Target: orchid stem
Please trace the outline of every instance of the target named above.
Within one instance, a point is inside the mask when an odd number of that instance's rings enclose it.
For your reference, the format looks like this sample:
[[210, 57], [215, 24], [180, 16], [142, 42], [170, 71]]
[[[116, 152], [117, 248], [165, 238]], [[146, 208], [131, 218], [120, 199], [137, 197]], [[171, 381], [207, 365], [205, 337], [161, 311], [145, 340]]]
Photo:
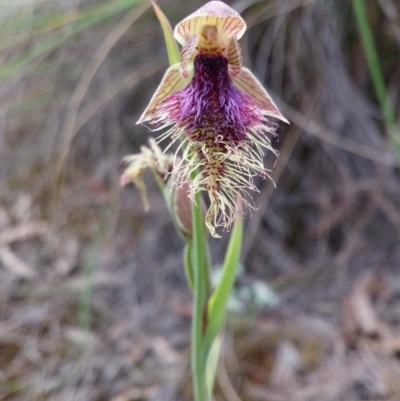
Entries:
[[198, 192], [195, 197], [195, 202], [192, 203], [193, 244], [192, 266], [193, 270], [193, 294], [194, 298], [193, 303], [192, 332], [192, 370], [193, 386], [195, 401], [207, 401], [206, 372], [206, 356], [204, 353], [204, 336], [207, 317], [204, 312], [207, 311], [208, 291], [208, 279], [209, 275], [206, 254], [206, 244], [203, 224], [201, 202], [201, 197]]
[[191, 291], [192, 291], [193, 294], [194, 288], [194, 276], [192, 258], [192, 252], [193, 246], [192, 241], [187, 241], [187, 242], [184, 249], [184, 266], [186, 278]]

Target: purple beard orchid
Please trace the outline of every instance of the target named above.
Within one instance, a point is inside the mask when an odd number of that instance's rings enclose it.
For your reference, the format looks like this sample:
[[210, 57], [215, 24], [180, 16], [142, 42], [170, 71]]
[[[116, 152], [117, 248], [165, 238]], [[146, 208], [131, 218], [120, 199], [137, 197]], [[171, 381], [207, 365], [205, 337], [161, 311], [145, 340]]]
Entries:
[[241, 210], [238, 200], [247, 207], [254, 208], [249, 191], [258, 191], [253, 182], [255, 176], [270, 177], [263, 163], [264, 148], [278, 154], [271, 146], [270, 136], [275, 134], [276, 125], [270, 122], [268, 117], [272, 117], [288, 122], [282, 115], [266, 91], [250, 71], [242, 66], [242, 55], [238, 41], [246, 29], [246, 24], [239, 14], [221, 1], [211, 1], [179, 23], [174, 30], [174, 37], [182, 45], [180, 63], [170, 67], [138, 123], [150, 122], [154, 130], [168, 129], [159, 137], [159, 141], [170, 138], [171, 144], [179, 140], [183, 155], [177, 159], [174, 168], [174, 185], [179, 187], [188, 183], [190, 175], [197, 170], [197, 176], [191, 178], [189, 195], [192, 199], [197, 191], [207, 191], [210, 199], [210, 206], [206, 215], [206, 225], [214, 237], [218, 237], [216, 227], [229, 228], [235, 217]]

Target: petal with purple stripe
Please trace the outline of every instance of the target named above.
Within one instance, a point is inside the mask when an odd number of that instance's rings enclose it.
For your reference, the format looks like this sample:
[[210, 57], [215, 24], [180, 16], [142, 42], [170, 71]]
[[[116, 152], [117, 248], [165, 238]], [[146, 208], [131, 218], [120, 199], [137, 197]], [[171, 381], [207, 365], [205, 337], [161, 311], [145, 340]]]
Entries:
[[183, 20], [175, 27], [174, 36], [178, 42], [182, 45], [186, 43], [191, 35], [200, 33], [204, 25], [213, 25], [218, 27], [225, 39], [235, 36], [238, 40], [242, 37], [246, 29], [246, 23], [237, 12], [225, 4], [219, 1], [211, 1]]
[[182, 78], [180, 71], [180, 64], [176, 64], [170, 67], [166, 72], [160, 84], [152, 98], [149, 104], [141, 116], [137, 123], [138, 124], [145, 122], [152, 118], [153, 113], [159, 104], [163, 102], [167, 97], [181, 89], [185, 87], [190, 81], [190, 77], [186, 78]]
[[230, 77], [233, 78], [237, 76], [240, 72], [242, 68], [243, 60], [241, 48], [236, 38], [234, 36], [230, 41], [228, 46], [226, 50], [226, 57], [228, 61], [229, 73]]
[[289, 121], [282, 115], [270, 96], [257, 79], [252, 73], [249, 69], [243, 67], [239, 75], [233, 78], [233, 82], [236, 88], [250, 96], [255, 103], [261, 107], [263, 111], [266, 116], [270, 116], [281, 120], [284, 122], [289, 123]]
[[188, 64], [196, 48], [196, 47], [198, 40], [198, 36], [199, 35], [195, 34], [191, 36], [182, 48], [180, 56], [180, 69], [182, 77], [187, 78], [188, 78], [189, 74]]

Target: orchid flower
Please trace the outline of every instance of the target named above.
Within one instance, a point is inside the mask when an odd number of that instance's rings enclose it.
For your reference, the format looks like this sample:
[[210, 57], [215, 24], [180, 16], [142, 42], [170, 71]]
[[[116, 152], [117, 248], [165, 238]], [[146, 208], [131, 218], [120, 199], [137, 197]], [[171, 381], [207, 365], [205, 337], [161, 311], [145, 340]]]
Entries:
[[154, 139], [150, 137], [149, 142], [149, 147], [143, 145], [139, 153], [127, 156], [122, 161], [121, 165], [122, 169], [122, 173], [120, 177], [120, 185], [125, 186], [129, 184], [134, 184], [139, 191], [144, 209], [148, 211], [150, 207], [147, 194], [147, 190], [143, 176], [146, 170], [151, 170], [159, 187], [164, 193], [175, 227], [180, 235], [186, 240], [191, 239], [192, 233], [191, 210], [190, 201], [186, 194], [188, 191], [188, 182], [184, 185], [173, 188], [173, 191], [166, 187], [173, 187], [174, 176], [171, 172], [176, 161], [176, 156], [172, 153], [163, 152]]
[[241, 213], [238, 203], [254, 209], [250, 191], [258, 191], [253, 181], [255, 176], [270, 177], [263, 163], [264, 149], [277, 154], [271, 145], [271, 136], [275, 135], [277, 125], [270, 121], [269, 116], [288, 123], [266, 91], [249, 69], [242, 66], [243, 58], [238, 41], [246, 31], [246, 24], [239, 14], [221, 1], [211, 1], [179, 23], [174, 29], [174, 37], [182, 46], [179, 63], [169, 68], [138, 123], [148, 122], [154, 130], [167, 129], [157, 140], [170, 139], [170, 146], [180, 140], [181, 157], [175, 159], [173, 170], [175, 176], [174, 185], [188, 187], [191, 199], [199, 191], [207, 191], [210, 199], [210, 205], [206, 215], [206, 224], [212, 236], [217, 237], [216, 227], [228, 229], [237, 214]]

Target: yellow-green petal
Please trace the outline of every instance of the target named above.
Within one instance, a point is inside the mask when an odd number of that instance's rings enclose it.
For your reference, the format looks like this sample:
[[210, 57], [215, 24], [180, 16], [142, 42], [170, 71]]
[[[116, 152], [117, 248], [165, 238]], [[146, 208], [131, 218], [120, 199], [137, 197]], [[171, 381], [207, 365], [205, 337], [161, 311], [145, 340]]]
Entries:
[[243, 58], [240, 45], [234, 36], [230, 41], [228, 46], [226, 50], [226, 57], [228, 61], [229, 73], [230, 77], [233, 78], [237, 76], [241, 72], [243, 62]]
[[197, 43], [198, 39], [198, 35], [194, 34], [196, 35], [192, 35], [182, 48], [182, 50], [180, 56], [181, 73], [183, 78], [188, 78], [189, 74], [189, 62], [196, 48]]
[[174, 36], [178, 42], [182, 45], [186, 43], [190, 36], [194, 34], [200, 35], [205, 25], [212, 26], [216, 26], [221, 34], [225, 39], [233, 37], [240, 39], [243, 35], [246, 29], [246, 24], [239, 14], [227, 5], [220, 1], [211, 1], [183, 20], [174, 28]]

